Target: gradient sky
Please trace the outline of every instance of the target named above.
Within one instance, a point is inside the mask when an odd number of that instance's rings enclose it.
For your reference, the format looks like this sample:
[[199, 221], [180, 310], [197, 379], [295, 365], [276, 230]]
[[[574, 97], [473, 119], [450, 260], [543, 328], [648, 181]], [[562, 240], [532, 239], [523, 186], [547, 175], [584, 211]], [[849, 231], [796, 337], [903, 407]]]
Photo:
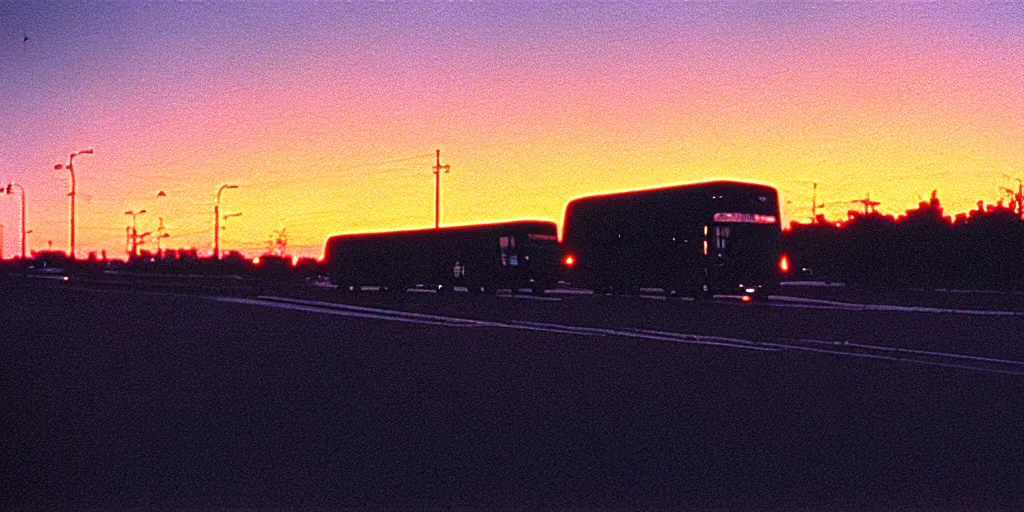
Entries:
[[[224, 183], [241, 187], [224, 193], [222, 213], [243, 213], [227, 222], [221, 247], [257, 255], [274, 232], [286, 227], [292, 253], [316, 257], [329, 233], [433, 225], [434, 150], [453, 171], [443, 177], [442, 222], [451, 224], [526, 217], [559, 220], [569, 198], [588, 193], [714, 178], [748, 179], [775, 184], [784, 196], [784, 220], [809, 220], [813, 181], [832, 219], [857, 206], [848, 202], [869, 193], [884, 212], [900, 213], [937, 189], [947, 212], [969, 211], [979, 198], [992, 203], [1024, 173], [1024, 2], [936, 4], [903, 3], [405, 2], [0, 2], [0, 181], [21, 183], [27, 192], [30, 249], [68, 248], [68, 175], [52, 168], [75, 150], [94, 148], [97, 154], [76, 157], [78, 255], [106, 249], [111, 257], [124, 257], [126, 210], [148, 210], [139, 220], [140, 231], [153, 231], [162, 217], [170, 237], [165, 246], [211, 248], [216, 190]], [[19, 252], [20, 204], [16, 197], [0, 196], [6, 258]]]

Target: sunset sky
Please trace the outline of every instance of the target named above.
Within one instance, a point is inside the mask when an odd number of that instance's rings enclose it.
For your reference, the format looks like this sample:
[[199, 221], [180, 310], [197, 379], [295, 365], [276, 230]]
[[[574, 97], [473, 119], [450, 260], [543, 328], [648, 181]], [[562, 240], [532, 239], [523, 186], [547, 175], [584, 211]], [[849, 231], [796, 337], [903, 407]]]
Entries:
[[[442, 223], [453, 224], [516, 218], [560, 219], [566, 201], [582, 194], [716, 178], [746, 179], [775, 184], [783, 194], [783, 220], [809, 220], [814, 181], [828, 217], [840, 217], [868, 192], [883, 212], [900, 213], [937, 190], [948, 213], [970, 210], [980, 198], [992, 203], [1024, 176], [1024, 2], [938, 4], [902, 3], [478, 2], [267, 2], [119, 1], [62, 3], [0, 0], [0, 181], [21, 183], [27, 193], [30, 249], [68, 249], [68, 173], [53, 169], [74, 151], [93, 147], [95, 154], [76, 157], [78, 256], [105, 249], [110, 257], [124, 257], [126, 210], [148, 210], [138, 218], [140, 231], [154, 231], [161, 217], [170, 236], [163, 246], [211, 249], [216, 192], [223, 183], [240, 186], [223, 194], [222, 213], [243, 213], [227, 221], [221, 247], [258, 255], [274, 233], [286, 227], [291, 253], [317, 257], [329, 233], [433, 225], [434, 150], [452, 170], [442, 178]], [[19, 253], [20, 203], [17, 197], [0, 196], [5, 258]]]

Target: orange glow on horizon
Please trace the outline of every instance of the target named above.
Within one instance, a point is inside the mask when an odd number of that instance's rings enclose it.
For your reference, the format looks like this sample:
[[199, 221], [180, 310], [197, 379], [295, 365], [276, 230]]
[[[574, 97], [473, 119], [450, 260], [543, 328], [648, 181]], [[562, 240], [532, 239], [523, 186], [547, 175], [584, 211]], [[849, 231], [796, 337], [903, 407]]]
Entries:
[[[149, 210], [138, 218], [139, 232], [154, 231], [162, 217], [170, 243], [211, 254], [218, 186], [238, 184], [221, 197], [220, 214], [245, 213], [224, 223], [220, 247], [252, 257], [264, 251], [267, 232], [287, 227], [289, 251], [303, 257], [322, 256], [324, 241], [334, 234], [413, 230], [433, 226], [434, 156], [438, 148], [451, 171], [441, 179], [442, 226], [476, 224], [485, 219], [555, 219], [560, 241], [565, 204], [575, 198], [726, 179], [776, 187], [782, 229], [817, 212], [833, 223], [866, 191], [881, 204], [879, 211], [898, 212], [916, 206], [919, 196], [938, 187], [947, 213], [969, 212], [978, 200], [992, 201], [1024, 171], [1024, 45], [1022, 20], [988, 4], [963, 9], [923, 5], [855, 4], [836, 10], [795, 5], [765, 19], [762, 6], [668, 3], [656, 10], [628, 2], [609, 9], [580, 9], [571, 1], [535, 9], [399, 3], [379, 11], [357, 4], [327, 2], [311, 31], [308, 10], [288, 3], [272, 10], [241, 2], [241, 18], [191, 4], [114, 2], [99, 11], [23, 9], [18, 25], [40, 27], [39, 41], [1, 55], [7, 69], [0, 81], [12, 108], [0, 109], [0, 124], [15, 127], [0, 158], [0, 181], [23, 184], [28, 193], [29, 250], [68, 248], [68, 174], [52, 170], [74, 150], [95, 147], [95, 154], [76, 161], [76, 253], [119, 252], [125, 238], [124, 211]], [[18, 255], [19, 206], [0, 195], [3, 256]], [[69, 37], [59, 29], [68, 25], [97, 37]], [[439, 58], [446, 78], [436, 81]], [[437, 25], [451, 28], [438, 38]], [[195, 54], [180, 53], [195, 43]]]

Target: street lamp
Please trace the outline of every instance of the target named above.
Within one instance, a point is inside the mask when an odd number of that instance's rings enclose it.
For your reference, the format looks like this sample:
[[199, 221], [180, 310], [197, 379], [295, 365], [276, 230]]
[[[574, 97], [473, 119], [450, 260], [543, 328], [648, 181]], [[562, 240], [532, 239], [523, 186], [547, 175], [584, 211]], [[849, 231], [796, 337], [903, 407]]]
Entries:
[[222, 192], [226, 189], [237, 189], [238, 185], [223, 185], [218, 189], [217, 198], [215, 206], [215, 219], [214, 242], [214, 259], [218, 261], [220, 260], [220, 245], [219, 241], [220, 223], [220, 205]]
[[54, 170], [61, 170], [66, 168], [69, 172], [71, 177], [71, 190], [69, 195], [71, 199], [70, 206], [70, 247], [69, 256], [73, 261], [75, 258], [75, 198], [76, 194], [75, 179], [73, 164], [74, 157], [83, 154], [94, 154], [94, 149], [85, 149], [70, 154], [69, 161], [66, 167], [62, 164], [55, 165]]
[[136, 220], [137, 216], [146, 213], [145, 209], [136, 212], [130, 211], [125, 212], [125, 215], [129, 215], [132, 217], [131, 238], [131, 250], [129, 259], [130, 261], [135, 259], [137, 255], [137, 239]]
[[9, 183], [5, 189], [6, 194], [13, 194], [13, 189], [16, 187], [21, 192], [21, 257], [23, 261], [26, 260], [26, 201], [25, 192], [22, 186], [16, 183]]

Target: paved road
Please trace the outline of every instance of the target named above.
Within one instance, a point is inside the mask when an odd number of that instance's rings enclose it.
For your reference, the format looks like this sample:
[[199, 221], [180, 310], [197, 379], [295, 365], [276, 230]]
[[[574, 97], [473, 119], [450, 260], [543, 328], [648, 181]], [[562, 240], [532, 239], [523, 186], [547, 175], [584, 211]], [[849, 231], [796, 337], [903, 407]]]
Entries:
[[709, 302], [563, 294], [543, 298], [422, 293], [341, 295], [314, 288], [225, 297], [9, 284], [3, 289], [0, 385], [2, 392], [2, 509], [169, 507], [284, 508], [485, 506], [650, 508], [655, 507], [918, 507], [982, 508], [1023, 506], [1024, 442], [1020, 424], [1024, 419], [1024, 315], [861, 307], [780, 300], [746, 305], [725, 298]]

